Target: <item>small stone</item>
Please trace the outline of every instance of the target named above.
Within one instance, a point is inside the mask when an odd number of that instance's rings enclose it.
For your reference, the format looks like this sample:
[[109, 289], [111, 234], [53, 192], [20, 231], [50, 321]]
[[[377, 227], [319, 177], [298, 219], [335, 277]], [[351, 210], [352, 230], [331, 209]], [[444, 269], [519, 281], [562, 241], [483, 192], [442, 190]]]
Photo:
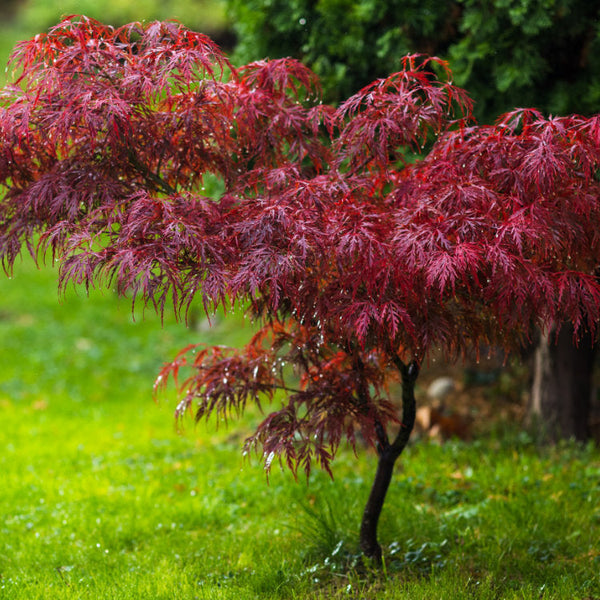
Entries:
[[450, 377], [439, 377], [431, 382], [427, 389], [427, 395], [432, 399], [441, 400], [457, 389], [456, 382]]

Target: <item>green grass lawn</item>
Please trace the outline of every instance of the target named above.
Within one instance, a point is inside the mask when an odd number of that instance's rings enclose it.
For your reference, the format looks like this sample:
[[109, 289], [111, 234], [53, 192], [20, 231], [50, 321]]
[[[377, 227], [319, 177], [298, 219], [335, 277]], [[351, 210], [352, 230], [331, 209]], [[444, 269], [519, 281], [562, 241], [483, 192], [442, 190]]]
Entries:
[[16, 268], [13, 279], [0, 277], [0, 599], [18, 599], [246, 599], [263, 598], [442, 599], [463, 598], [600, 599], [600, 451], [568, 444], [540, 450], [526, 434], [515, 433], [469, 443], [414, 443], [403, 456], [387, 500], [380, 529], [387, 556], [386, 573], [373, 573], [361, 567], [356, 555], [358, 522], [374, 470], [374, 455], [362, 451], [358, 459], [345, 450], [335, 464], [335, 482], [316, 472], [308, 485], [276, 471], [267, 486], [259, 461], [244, 461], [240, 445], [259, 415], [250, 413], [241, 424], [216, 430], [189, 423], [183, 436], [175, 432], [172, 416], [175, 398], [152, 401], [152, 382], [161, 364], [190, 342], [240, 343], [250, 334], [237, 317], [219, 320], [211, 331], [200, 318], [192, 330], [166, 317], [163, 328], [151, 312], [132, 320], [130, 305], [108, 291], [87, 296], [70, 292], [59, 302], [53, 269], [36, 270], [28, 260]]

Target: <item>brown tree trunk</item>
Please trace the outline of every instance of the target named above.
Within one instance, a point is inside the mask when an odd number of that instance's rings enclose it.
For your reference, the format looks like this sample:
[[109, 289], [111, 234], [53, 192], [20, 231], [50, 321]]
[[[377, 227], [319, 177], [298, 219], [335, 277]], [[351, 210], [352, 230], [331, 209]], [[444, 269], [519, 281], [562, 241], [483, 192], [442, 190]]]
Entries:
[[534, 372], [530, 404], [530, 421], [541, 428], [543, 435], [552, 442], [562, 438], [574, 438], [578, 440], [587, 440], [590, 434], [589, 425], [592, 389], [592, 375], [595, 351], [592, 336], [586, 333], [575, 346], [573, 342], [573, 325], [565, 324], [557, 334], [553, 331], [546, 335], [542, 335], [535, 352], [534, 363]]
[[418, 366], [415, 362], [407, 366], [398, 360], [397, 364], [402, 376], [402, 423], [397, 436], [390, 445], [386, 432], [381, 429], [379, 434], [380, 442], [378, 447], [379, 459], [375, 477], [363, 515], [360, 530], [360, 546], [364, 555], [378, 565], [382, 564], [382, 550], [378, 541], [377, 528], [379, 519], [392, 476], [395, 462], [406, 446], [414, 426], [416, 413], [416, 403], [414, 393], [414, 389], [419, 370]]

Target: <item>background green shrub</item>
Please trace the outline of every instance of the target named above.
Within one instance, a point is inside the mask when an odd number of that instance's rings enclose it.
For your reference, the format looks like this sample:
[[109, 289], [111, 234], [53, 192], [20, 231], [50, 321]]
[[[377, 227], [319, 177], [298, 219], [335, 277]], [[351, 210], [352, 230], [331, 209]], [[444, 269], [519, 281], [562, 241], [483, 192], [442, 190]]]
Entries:
[[516, 106], [535, 106], [548, 113], [563, 114], [574, 112], [594, 113], [600, 108], [600, 4], [586, 0], [241, 0], [227, 0], [229, 15], [238, 37], [236, 56], [239, 63], [266, 57], [294, 56], [304, 61], [320, 75], [324, 83], [326, 99], [334, 102], [353, 93], [372, 80], [398, 70], [400, 57], [409, 52], [433, 54], [449, 60], [457, 84], [468, 89], [477, 103], [476, 114], [481, 121], [491, 121], [500, 113]]

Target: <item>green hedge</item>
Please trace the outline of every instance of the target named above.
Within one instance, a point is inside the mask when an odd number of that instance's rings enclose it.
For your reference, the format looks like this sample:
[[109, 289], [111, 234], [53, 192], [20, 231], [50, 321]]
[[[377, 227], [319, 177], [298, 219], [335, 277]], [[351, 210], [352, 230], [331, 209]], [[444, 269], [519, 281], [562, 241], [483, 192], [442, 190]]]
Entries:
[[295, 56], [308, 64], [323, 78], [327, 100], [335, 102], [356, 91], [374, 78], [385, 76], [398, 68], [400, 57], [409, 52], [433, 54], [449, 60], [458, 84], [468, 89], [477, 103], [476, 113], [482, 121], [493, 120], [497, 114], [516, 106], [536, 106], [546, 112], [560, 114], [573, 112], [594, 113], [600, 111], [600, 4], [586, 0], [233, 0], [227, 0], [229, 16], [238, 35], [237, 62], [245, 62], [265, 57]]

